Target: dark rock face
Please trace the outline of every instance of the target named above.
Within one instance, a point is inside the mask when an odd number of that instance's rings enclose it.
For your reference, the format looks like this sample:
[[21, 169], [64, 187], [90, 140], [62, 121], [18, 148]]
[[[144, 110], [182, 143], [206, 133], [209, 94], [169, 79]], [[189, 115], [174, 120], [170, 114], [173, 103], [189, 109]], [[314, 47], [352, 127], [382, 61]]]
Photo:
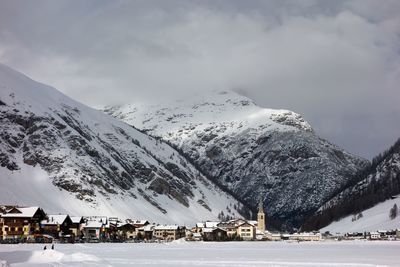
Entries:
[[[264, 133], [261, 137], [255, 138], [250, 132], [221, 138], [216, 138], [213, 143], [202, 144], [198, 140], [186, 143], [182, 147], [182, 151], [187, 155], [212, 177], [232, 191], [245, 203], [257, 203], [261, 195], [264, 199], [264, 205], [269, 216], [286, 223], [287, 225], [296, 227], [300, 226], [309, 213], [313, 213], [353, 176], [366, 162], [342, 151], [324, 140], [318, 138], [311, 132], [301, 131], [277, 132]], [[205, 154], [201, 156], [191, 148], [204, 146]]]

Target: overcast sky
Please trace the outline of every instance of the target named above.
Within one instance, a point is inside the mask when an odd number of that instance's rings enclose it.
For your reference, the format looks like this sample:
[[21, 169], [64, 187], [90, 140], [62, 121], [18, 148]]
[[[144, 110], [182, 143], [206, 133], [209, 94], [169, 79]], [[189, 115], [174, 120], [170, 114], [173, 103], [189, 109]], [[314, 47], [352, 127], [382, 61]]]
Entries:
[[269, 1], [177, 1], [171, 0], [149, 1], [119, 1], [1, 0], [0, 5], [0, 61], [26, 74], [36, 80], [52, 85], [73, 98], [94, 107], [142, 101], [157, 98], [174, 97], [199, 91], [233, 89], [252, 98], [262, 107], [290, 109], [303, 115], [319, 135], [355, 154], [370, 158], [392, 145], [400, 134], [400, 0], [381, 0], [319, 1], [309, 0], [287, 1], [283, 0]]

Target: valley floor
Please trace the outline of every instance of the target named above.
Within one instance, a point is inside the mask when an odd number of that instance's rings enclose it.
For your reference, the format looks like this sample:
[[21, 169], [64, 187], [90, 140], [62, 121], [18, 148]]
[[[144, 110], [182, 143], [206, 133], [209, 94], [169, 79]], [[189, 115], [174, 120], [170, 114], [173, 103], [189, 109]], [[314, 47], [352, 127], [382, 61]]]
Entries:
[[142, 243], [100, 244], [55, 244], [55, 250], [43, 250], [44, 245], [38, 244], [0, 245], [0, 266], [126, 266], [227, 266], [231, 267], [266, 266], [393, 266], [400, 266], [399, 258], [400, 242], [392, 241], [379, 241], [301, 242], [225, 242], [221, 243], [201, 242], [187, 242], [179, 240], [171, 243], [151, 244]]

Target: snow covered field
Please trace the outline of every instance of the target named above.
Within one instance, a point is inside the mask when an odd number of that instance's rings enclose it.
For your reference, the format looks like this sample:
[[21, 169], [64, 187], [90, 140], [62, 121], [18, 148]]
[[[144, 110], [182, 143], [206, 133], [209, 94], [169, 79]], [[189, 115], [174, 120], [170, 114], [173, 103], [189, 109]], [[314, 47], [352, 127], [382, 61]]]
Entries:
[[387, 266], [400, 266], [400, 242], [376, 241], [378, 242], [364, 241], [314, 242], [289, 243], [285, 242], [236, 242], [212, 243], [175, 241], [171, 243], [157, 244], [134, 243], [112, 244], [56, 244], [55, 250], [43, 250], [43, 245], [37, 244], [7, 245], [0, 245], [0, 266], [48, 266], [228, 266], [232, 267], [247, 266]]

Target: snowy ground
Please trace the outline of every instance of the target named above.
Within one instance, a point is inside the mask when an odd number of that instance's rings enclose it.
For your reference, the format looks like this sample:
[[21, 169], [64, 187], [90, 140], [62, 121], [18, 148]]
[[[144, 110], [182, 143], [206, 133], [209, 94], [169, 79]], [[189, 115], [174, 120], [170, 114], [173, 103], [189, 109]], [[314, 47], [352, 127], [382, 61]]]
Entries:
[[388, 266], [400, 266], [399, 252], [400, 248], [400, 242], [376, 241], [378, 242], [364, 241], [318, 242], [236, 242], [212, 243], [175, 241], [171, 243], [159, 244], [136, 244], [132, 243], [116, 244], [55, 244], [55, 250], [43, 250], [43, 245], [35, 244], [13, 245], [0, 245], [0, 266], [27, 266], [227, 266], [231, 267], [248, 266]]

